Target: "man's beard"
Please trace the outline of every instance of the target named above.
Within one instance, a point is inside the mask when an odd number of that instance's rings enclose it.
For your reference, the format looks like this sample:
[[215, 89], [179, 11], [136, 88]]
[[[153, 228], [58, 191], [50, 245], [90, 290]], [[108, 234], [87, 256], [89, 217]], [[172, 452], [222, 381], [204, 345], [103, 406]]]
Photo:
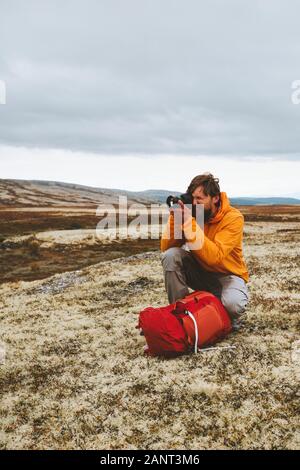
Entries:
[[[212, 216], [212, 210], [210, 209], [204, 209], [204, 223], [208, 222], [209, 220]], [[192, 204], [192, 216], [197, 219], [197, 205]]]
[[210, 219], [212, 215], [212, 210], [210, 209], [204, 209], [204, 223], [208, 222]]

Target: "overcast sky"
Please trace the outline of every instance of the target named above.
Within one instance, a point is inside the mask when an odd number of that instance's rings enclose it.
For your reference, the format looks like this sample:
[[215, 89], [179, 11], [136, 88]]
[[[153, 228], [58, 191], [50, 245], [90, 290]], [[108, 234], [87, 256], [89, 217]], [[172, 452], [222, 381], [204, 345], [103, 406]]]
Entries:
[[0, 148], [1, 178], [47, 179], [129, 189], [165, 188], [183, 190], [194, 175], [207, 171], [215, 172], [231, 195], [300, 195], [299, 185], [300, 165], [300, 106], [292, 103], [292, 83], [300, 78], [300, 1], [269, 0], [69, 0], [0, 0], [0, 79], [6, 84], [6, 105], [0, 105]]

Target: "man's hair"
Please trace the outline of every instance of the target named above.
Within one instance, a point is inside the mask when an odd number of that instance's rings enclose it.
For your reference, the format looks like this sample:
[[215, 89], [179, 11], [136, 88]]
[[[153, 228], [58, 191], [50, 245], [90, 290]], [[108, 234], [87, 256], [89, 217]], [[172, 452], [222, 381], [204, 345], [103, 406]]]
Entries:
[[220, 194], [219, 179], [214, 177], [211, 173], [204, 173], [193, 178], [189, 186], [188, 185], [187, 193], [192, 194], [197, 187], [201, 186], [203, 187], [203, 191], [206, 196], [208, 195], [212, 197], [216, 196], [220, 196]]

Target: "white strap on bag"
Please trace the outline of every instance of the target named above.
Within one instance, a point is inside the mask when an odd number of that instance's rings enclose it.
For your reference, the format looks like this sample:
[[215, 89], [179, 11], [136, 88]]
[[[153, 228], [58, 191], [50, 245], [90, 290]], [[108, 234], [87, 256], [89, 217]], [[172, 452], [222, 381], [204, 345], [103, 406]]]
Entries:
[[194, 353], [197, 354], [198, 350], [198, 328], [197, 323], [194, 316], [190, 311], [186, 310], [185, 309], [185, 314], [186, 314], [193, 320], [195, 328], [195, 340]]
[[236, 349], [236, 346], [227, 345], [222, 347], [210, 347], [198, 350], [198, 336], [199, 338], [198, 331], [198, 327], [194, 316], [190, 311], [186, 310], [183, 312], [186, 314], [193, 320], [195, 328], [195, 340], [194, 353], [197, 354], [197, 352], [202, 352], [200, 353], [206, 352], [222, 350], [227, 350]]

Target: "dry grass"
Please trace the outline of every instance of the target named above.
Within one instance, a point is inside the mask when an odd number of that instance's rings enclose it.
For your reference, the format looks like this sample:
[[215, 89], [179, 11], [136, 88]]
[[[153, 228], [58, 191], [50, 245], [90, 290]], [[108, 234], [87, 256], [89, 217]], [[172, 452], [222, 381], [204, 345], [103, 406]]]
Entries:
[[299, 223], [252, 222], [245, 229], [245, 252], [251, 275], [250, 289], [251, 299], [242, 330], [232, 334], [222, 343], [235, 345], [237, 349], [186, 356], [173, 360], [143, 357], [144, 340], [135, 328], [139, 311], [149, 305], [167, 304], [158, 252], [151, 252], [105, 262], [69, 273], [57, 274], [45, 280], [5, 283], [0, 286], [1, 343], [6, 349], [6, 360], [0, 371], [1, 415], [0, 445], [4, 449], [237, 449], [300, 449], [299, 420], [299, 381], [300, 377], [299, 340], [299, 255]]
[[76, 270], [104, 261], [147, 251], [159, 250], [159, 239], [139, 239], [129, 238], [123, 241], [100, 238], [102, 233], [96, 233], [95, 228], [90, 230], [65, 230], [38, 232], [37, 234], [10, 237], [0, 242], [0, 283], [23, 280], [30, 281], [46, 278], [57, 273]]

